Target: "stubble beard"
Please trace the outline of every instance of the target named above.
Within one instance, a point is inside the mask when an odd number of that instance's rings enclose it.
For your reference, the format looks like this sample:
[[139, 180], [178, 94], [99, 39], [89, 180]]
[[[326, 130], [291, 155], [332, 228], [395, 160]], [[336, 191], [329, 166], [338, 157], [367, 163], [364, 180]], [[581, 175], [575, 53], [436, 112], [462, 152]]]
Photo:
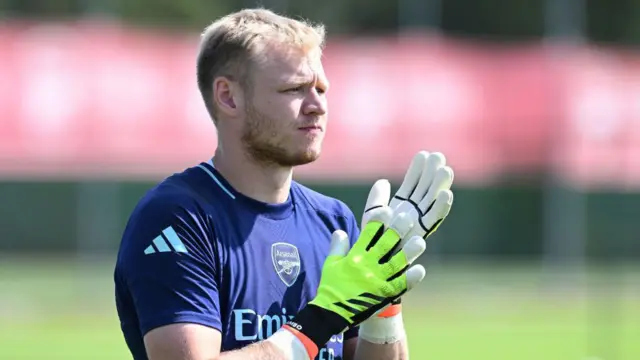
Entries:
[[266, 166], [294, 167], [311, 163], [319, 158], [319, 153], [310, 149], [306, 149], [306, 151], [296, 152], [288, 151], [285, 144], [279, 143], [281, 141], [278, 133], [276, 129], [276, 121], [267, 115], [260, 112], [250, 105], [247, 109], [247, 118], [242, 136], [242, 140], [245, 150], [250, 157], [257, 162]]

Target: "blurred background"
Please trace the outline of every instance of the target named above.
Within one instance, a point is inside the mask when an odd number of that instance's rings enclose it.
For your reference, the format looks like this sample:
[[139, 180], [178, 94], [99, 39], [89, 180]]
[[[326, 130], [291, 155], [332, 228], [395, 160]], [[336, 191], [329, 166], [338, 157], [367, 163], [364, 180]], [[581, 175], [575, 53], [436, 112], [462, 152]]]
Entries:
[[[325, 23], [330, 31], [324, 64], [333, 87], [329, 93], [331, 118], [322, 159], [300, 169], [296, 178], [313, 188], [346, 201], [359, 217], [371, 183], [386, 176], [397, 186], [414, 153], [421, 149], [444, 152], [456, 173], [455, 206], [446, 222], [429, 242], [428, 254], [422, 260], [429, 274], [420, 288], [407, 297], [405, 315], [413, 359], [640, 360], [640, 243], [637, 230], [640, 201], [640, 0], [322, 0], [264, 0], [259, 5], [287, 14]], [[216, 145], [215, 132], [202, 103], [195, 83], [195, 60], [200, 31], [217, 17], [257, 3], [246, 0], [0, 0], [0, 359], [129, 359], [114, 308], [112, 274], [115, 255], [127, 217], [140, 197], [160, 179], [211, 157]]]

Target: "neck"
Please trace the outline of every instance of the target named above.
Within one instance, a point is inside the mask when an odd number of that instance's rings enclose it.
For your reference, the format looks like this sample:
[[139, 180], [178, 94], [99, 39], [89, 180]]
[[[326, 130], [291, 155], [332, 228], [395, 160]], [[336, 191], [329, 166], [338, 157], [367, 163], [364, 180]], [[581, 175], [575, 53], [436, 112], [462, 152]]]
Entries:
[[274, 204], [278, 204], [286, 202], [289, 196], [289, 192], [291, 185], [293, 169], [279, 166], [268, 166], [257, 162], [249, 156], [243, 151], [238, 150], [234, 151], [226, 147], [218, 146], [213, 161], [216, 168], [231, 185], [236, 190], [246, 196], [265, 203]]

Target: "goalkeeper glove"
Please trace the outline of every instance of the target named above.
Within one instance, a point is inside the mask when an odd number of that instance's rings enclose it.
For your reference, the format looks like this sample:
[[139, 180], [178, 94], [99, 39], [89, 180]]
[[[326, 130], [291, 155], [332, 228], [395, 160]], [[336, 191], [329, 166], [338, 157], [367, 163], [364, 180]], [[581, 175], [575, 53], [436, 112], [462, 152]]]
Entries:
[[[406, 243], [400, 251], [391, 257], [387, 256], [411, 230], [414, 222], [405, 214], [399, 214], [390, 221], [393, 212], [386, 206], [376, 211], [365, 225], [353, 248], [349, 250], [349, 239], [347, 234], [340, 230], [333, 233], [331, 241], [330, 252], [323, 266], [320, 283], [315, 298], [310, 302], [290, 321], [268, 340], [285, 352], [288, 359], [313, 359], [318, 354], [318, 349], [326, 344], [331, 337], [357, 325], [410, 289], [424, 277], [425, 269], [419, 265], [408, 267], [426, 248], [424, 240], [419, 237]], [[386, 230], [384, 224], [390, 224]], [[382, 261], [386, 256], [389, 261]]]
[[[363, 226], [382, 208], [388, 204], [396, 213], [407, 213], [417, 225], [413, 227], [392, 253], [409, 241], [416, 237], [425, 239], [437, 230], [440, 224], [449, 214], [453, 199], [453, 195], [450, 189], [453, 181], [453, 170], [446, 165], [446, 160], [443, 154], [420, 151], [413, 159], [405, 175], [403, 182], [394, 197], [390, 201], [390, 183], [386, 180], [379, 180], [374, 183], [368, 197], [362, 221]], [[380, 344], [395, 342], [404, 339], [405, 333], [401, 310], [401, 298], [398, 298], [390, 305], [362, 323], [359, 329], [359, 336], [367, 341]]]

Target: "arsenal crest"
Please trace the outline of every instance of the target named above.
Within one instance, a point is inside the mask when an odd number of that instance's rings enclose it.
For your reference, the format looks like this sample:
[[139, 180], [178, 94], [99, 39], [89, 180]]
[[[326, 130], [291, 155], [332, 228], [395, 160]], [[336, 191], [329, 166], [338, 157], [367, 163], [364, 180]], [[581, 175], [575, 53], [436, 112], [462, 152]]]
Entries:
[[284, 283], [289, 287], [294, 284], [300, 272], [300, 258], [298, 250], [296, 247], [287, 243], [280, 242], [272, 244], [271, 252], [273, 264], [277, 274]]

